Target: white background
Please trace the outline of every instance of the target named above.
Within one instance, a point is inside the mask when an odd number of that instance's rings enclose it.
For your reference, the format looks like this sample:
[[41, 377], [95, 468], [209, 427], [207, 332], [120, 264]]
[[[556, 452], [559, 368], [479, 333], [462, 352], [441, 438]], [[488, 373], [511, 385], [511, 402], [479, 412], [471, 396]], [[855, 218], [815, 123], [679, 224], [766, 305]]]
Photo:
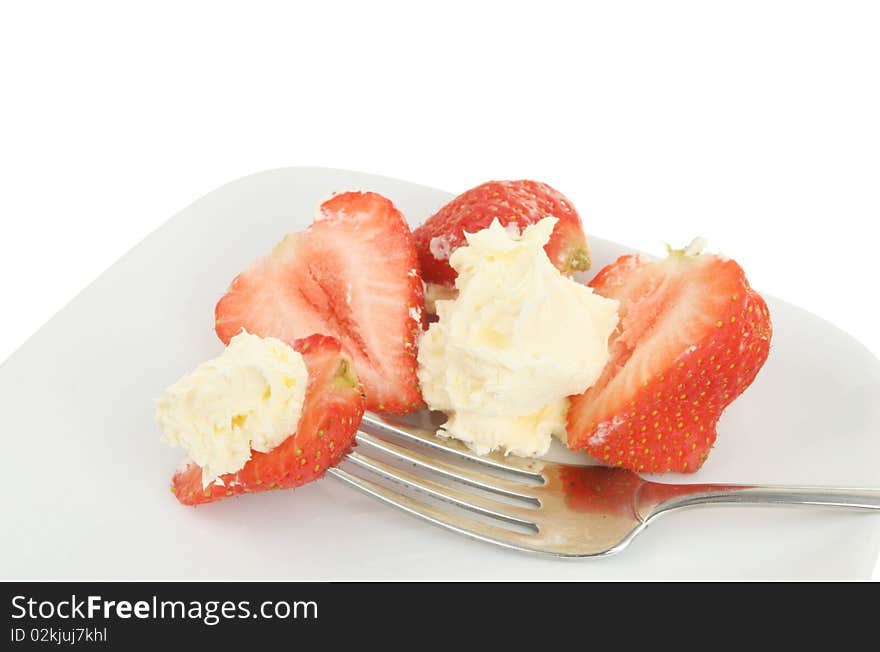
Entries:
[[[360, 169], [458, 192], [490, 178], [535, 178], [549, 182], [573, 199], [588, 232], [660, 255], [666, 242], [682, 246], [698, 234], [744, 266], [754, 287], [823, 315], [880, 354], [876, 284], [880, 199], [880, 4], [870, 2], [471, 2], [288, 3], [154, 2], [5, 3], [0, 10], [0, 268], [3, 295], [0, 325], [0, 362], [118, 257], [180, 209], [219, 185], [252, 172], [293, 164]], [[94, 320], [113, 319], [111, 306]]]

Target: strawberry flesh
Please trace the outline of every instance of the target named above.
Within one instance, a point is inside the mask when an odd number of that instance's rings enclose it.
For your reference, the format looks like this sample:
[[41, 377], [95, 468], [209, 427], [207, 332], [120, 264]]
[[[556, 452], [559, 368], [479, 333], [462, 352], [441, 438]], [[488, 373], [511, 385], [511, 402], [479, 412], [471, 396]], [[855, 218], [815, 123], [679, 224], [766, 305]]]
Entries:
[[243, 328], [258, 335], [275, 337], [287, 342], [316, 333], [330, 334], [340, 340], [366, 390], [367, 409], [398, 413], [410, 412], [423, 406], [416, 373], [417, 340], [425, 325], [423, 286], [412, 234], [402, 215], [389, 200], [376, 193], [345, 192], [324, 202], [314, 223], [304, 231], [288, 235], [275, 249], [236, 277], [215, 310], [217, 335], [226, 343]]

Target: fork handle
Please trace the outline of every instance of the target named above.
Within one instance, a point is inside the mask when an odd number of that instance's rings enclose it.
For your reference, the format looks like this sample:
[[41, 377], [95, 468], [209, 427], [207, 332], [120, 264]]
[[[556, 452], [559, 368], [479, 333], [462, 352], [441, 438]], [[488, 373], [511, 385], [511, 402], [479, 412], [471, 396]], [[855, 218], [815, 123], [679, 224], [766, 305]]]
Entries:
[[803, 505], [875, 510], [880, 510], [880, 489], [853, 488], [810, 487], [704, 484], [674, 485], [646, 482], [641, 488], [636, 499], [636, 513], [642, 521], [667, 511], [689, 506], [720, 504], [749, 505]]

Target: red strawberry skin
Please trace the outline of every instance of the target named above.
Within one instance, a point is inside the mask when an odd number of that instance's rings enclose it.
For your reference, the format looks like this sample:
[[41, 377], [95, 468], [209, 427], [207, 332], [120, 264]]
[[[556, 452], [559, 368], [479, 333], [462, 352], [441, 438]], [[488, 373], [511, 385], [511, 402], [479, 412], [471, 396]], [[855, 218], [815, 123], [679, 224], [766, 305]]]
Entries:
[[503, 226], [513, 223], [518, 226], [520, 231], [550, 215], [559, 219], [545, 250], [552, 263], [566, 275], [590, 268], [590, 252], [579, 216], [570, 201], [559, 192], [548, 185], [537, 181], [519, 180], [514, 181], [489, 181], [471, 189], [453, 199], [414, 231], [414, 235], [423, 277], [425, 282], [448, 286], [453, 284], [457, 274], [449, 264], [448, 257], [456, 249], [466, 243], [464, 233], [472, 233], [487, 228], [496, 217]]
[[317, 332], [338, 338], [365, 388], [367, 409], [402, 414], [424, 406], [416, 373], [418, 339], [426, 324], [422, 281], [412, 233], [402, 215], [387, 198], [373, 192], [344, 192], [322, 203], [314, 223], [307, 230], [289, 235], [267, 256], [258, 260], [234, 279], [229, 289], [215, 307], [216, 333], [225, 344], [243, 329], [264, 337], [272, 336], [289, 343]]
[[598, 294], [620, 300], [620, 324], [609, 340], [611, 358], [598, 382], [583, 394], [572, 397], [567, 426], [569, 448], [582, 449], [604, 463], [640, 472], [694, 472], [702, 466], [717, 438], [716, 425], [723, 410], [751, 384], [768, 357], [772, 327], [765, 300], [751, 288], [741, 267], [735, 261], [708, 254], [689, 256], [674, 251], [666, 260], [652, 263], [637, 256], [624, 256], [601, 271], [590, 284]]
[[309, 376], [302, 413], [296, 431], [270, 452], [264, 453], [253, 451], [251, 459], [237, 472], [224, 475], [205, 489], [202, 485], [202, 470], [195, 462], [176, 473], [172, 482], [172, 491], [183, 505], [197, 505], [244, 493], [296, 487], [320, 478], [328, 468], [335, 465], [351, 450], [364, 410], [364, 400], [362, 389], [338, 340], [329, 336], [314, 335], [293, 342], [293, 348], [302, 354]]

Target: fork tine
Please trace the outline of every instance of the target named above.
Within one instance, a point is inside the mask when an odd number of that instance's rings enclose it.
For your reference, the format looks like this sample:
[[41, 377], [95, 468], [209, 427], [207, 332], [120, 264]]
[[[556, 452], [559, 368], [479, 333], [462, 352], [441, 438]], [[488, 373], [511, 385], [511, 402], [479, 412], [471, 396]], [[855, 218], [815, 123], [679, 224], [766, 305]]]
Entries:
[[338, 467], [330, 467], [327, 473], [384, 502], [437, 525], [475, 539], [513, 549], [537, 552], [541, 552], [531, 540], [533, 536], [486, 524], [461, 515], [443, 511], [363, 478], [352, 474]]
[[[533, 519], [534, 510], [498, 503], [492, 500], [420, 477], [380, 461], [372, 459], [355, 451], [347, 455], [347, 460], [384, 478], [430, 495], [434, 498], [447, 502], [467, 510], [538, 531]], [[503, 505], [506, 512], [497, 511]]]
[[366, 426], [380, 435], [392, 435], [431, 449], [452, 455], [476, 464], [507, 472], [531, 480], [540, 482], [544, 479], [540, 473], [539, 461], [531, 460], [523, 460], [506, 458], [496, 454], [492, 454], [485, 456], [479, 456], [469, 451], [466, 447], [451, 440], [444, 442], [439, 441], [432, 432], [406, 424], [398, 423], [366, 411], [362, 419], [362, 427]]
[[356, 436], [356, 441], [381, 451], [403, 461], [433, 472], [444, 477], [487, 491], [515, 499], [524, 501], [536, 507], [540, 507], [540, 500], [533, 495], [528, 494], [528, 485], [507, 481], [503, 479], [474, 471], [467, 471], [459, 467], [448, 464], [441, 461], [432, 459], [419, 453], [377, 438], [359, 430]]

